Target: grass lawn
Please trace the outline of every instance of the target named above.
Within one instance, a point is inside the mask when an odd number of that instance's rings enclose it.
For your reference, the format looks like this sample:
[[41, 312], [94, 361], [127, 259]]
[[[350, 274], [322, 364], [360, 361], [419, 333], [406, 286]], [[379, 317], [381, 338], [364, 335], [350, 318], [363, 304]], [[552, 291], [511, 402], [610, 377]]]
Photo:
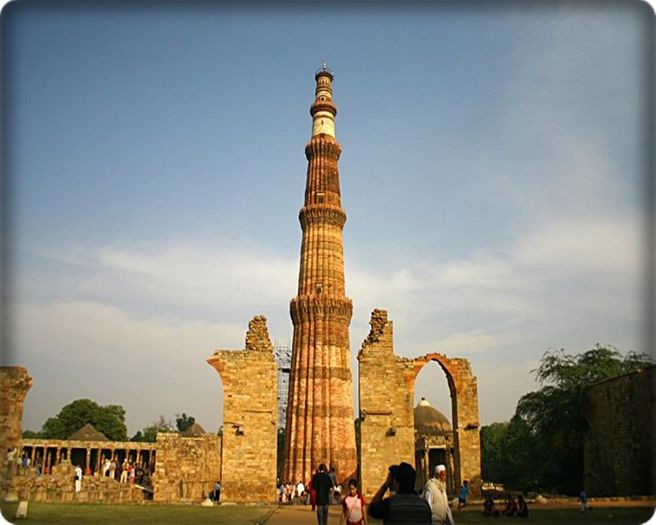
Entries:
[[91, 524], [106, 525], [147, 525], [200, 525], [204, 524], [223, 525], [252, 525], [265, 519], [275, 507], [255, 506], [222, 506], [212, 507], [164, 505], [125, 505], [41, 503], [29, 503], [27, 519], [14, 519], [18, 503], [2, 503], [0, 507], [5, 520], [26, 525], [52, 524], [79, 525]]
[[543, 524], [556, 525], [583, 524], [596, 525], [600, 524], [629, 525], [638, 525], [646, 522], [650, 519], [654, 512], [652, 508], [642, 507], [616, 508], [599, 508], [583, 513], [576, 509], [557, 509], [533, 508], [529, 507], [529, 517], [525, 519], [503, 517], [495, 518], [485, 517], [481, 513], [473, 511], [463, 512], [454, 512], [455, 525], [469, 524], [508, 525], [508, 524], [519, 525], [523, 524], [530, 525]]
[[[14, 516], [18, 503], [1, 503], [2, 513], [6, 520], [27, 525], [52, 524], [67, 524], [83, 525], [87, 524], [114, 525], [146, 524], [151, 525], [210, 525], [253, 525], [267, 518], [275, 508], [264, 506], [231, 506], [206, 508], [198, 506], [72, 504], [44, 503], [30, 503], [27, 520], [15, 520]], [[577, 509], [564, 509], [530, 508], [529, 519], [505, 518], [488, 518], [473, 510], [454, 513], [456, 525], [474, 524], [499, 525], [534, 525], [547, 524], [551, 525], [588, 524], [638, 525], [647, 522], [655, 511], [648, 507], [630, 507], [628, 508], [598, 508], [583, 514]], [[315, 514], [309, 512], [300, 518], [310, 525], [315, 523]], [[330, 524], [335, 525], [339, 522], [331, 515]], [[376, 520], [370, 520], [371, 525], [383, 523]]]
[[[525, 519], [502, 517], [496, 518], [484, 517], [481, 513], [471, 511], [455, 513], [454, 518], [456, 525], [566, 525], [588, 524], [593, 525], [639, 525], [648, 521], [653, 514], [653, 510], [648, 508], [608, 508], [599, 510], [594, 510], [584, 514], [577, 510], [571, 509], [549, 509], [529, 510], [529, 517]], [[369, 525], [382, 525], [383, 521], [369, 519]], [[329, 525], [338, 525], [336, 520]]]

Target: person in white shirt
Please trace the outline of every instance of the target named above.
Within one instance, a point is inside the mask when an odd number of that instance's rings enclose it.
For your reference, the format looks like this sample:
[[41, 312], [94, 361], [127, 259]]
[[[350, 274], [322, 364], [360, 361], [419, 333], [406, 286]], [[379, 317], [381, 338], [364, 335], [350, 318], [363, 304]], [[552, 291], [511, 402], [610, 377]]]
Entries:
[[7, 457], [7, 476], [13, 475], [14, 471], [14, 467], [15, 459], [17, 454], [17, 450], [15, 446], [14, 448], [8, 448]]
[[83, 473], [82, 468], [78, 465], [76, 465], [75, 470], [75, 492], [80, 492], [81, 490], [82, 479]]
[[454, 522], [450, 507], [446, 490], [446, 480], [447, 474], [445, 465], [436, 465], [435, 470], [434, 477], [427, 482], [424, 489], [424, 497], [431, 508], [431, 513], [432, 525], [454, 525]]
[[305, 487], [301, 480], [300, 480], [296, 486], [296, 496], [300, 499], [302, 503], [305, 503], [304, 493], [305, 491]]
[[109, 458], [107, 457], [106, 457], [103, 464], [102, 471], [102, 476], [104, 477], [109, 476], [109, 471], [111, 466], [111, 462]]

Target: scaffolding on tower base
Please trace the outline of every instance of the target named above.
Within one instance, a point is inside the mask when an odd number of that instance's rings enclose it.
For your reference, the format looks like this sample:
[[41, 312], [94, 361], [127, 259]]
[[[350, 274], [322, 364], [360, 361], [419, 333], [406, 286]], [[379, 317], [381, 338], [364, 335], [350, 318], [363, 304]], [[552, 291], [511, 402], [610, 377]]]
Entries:
[[288, 395], [289, 381], [291, 366], [291, 347], [288, 345], [281, 345], [276, 342], [274, 346], [275, 359], [277, 364], [278, 372], [278, 428], [285, 428], [286, 422], [286, 413], [288, 402]]

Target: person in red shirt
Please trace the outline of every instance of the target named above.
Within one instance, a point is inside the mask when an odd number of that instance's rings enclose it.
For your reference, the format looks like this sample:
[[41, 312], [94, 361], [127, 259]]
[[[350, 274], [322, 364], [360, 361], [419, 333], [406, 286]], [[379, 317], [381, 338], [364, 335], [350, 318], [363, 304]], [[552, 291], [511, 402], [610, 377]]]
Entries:
[[348, 484], [348, 493], [342, 502], [343, 511], [340, 517], [340, 525], [342, 525], [346, 520], [346, 525], [367, 525], [365, 503], [364, 499], [358, 491], [358, 483], [356, 479], [351, 479]]

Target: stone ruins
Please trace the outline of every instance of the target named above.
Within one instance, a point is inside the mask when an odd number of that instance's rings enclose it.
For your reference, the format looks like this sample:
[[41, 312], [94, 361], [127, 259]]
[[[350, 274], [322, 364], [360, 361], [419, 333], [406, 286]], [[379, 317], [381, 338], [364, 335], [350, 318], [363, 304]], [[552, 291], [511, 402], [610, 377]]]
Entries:
[[[289, 304], [294, 330], [286, 423], [284, 480], [307, 482], [320, 463], [335, 467], [338, 480], [345, 483], [350, 477], [359, 476], [364, 494], [370, 498], [385, 477], [389, 465], [403, 461], [415, 464], [414, 385], [418, 373], [429, 361], [436, 361], [445, 372], [451, 396], [453, 423], [453, 462], [448, 465], [456, 487], [465, 479], [470, 480], [471, 495], [480, 495], [480, 453], [477, 381], [467, 360], [435, 353], [413, 358], [400, 357], [394, 354], [392, 323], [384, 310], [373, 310], [370, 331], [358, 355], [360, 453], [357, 457], [349, 329], [353, 304], [345, 294], [342, 232], [346, 219], [341, 203], [338, 167], [341, 147], [335, 138], [336, 107], [332, 99], [332, 73], [325, 65], [316, 72], [315, 100], [311, 107], [312, 135], [305, 149], [308, 163], [304, 205], [299, 214], [302, 231], [301, 255], [297, 295]], [[2, 475], [2, 495], [19, 491], [24, 498], [51, 500], [125, 501], [142, 498], [141, 490], [131, 492], [109, 479], [89, 480], [82, 492], [73, 493], [70, 458], [77, 454], [85, 466], [97, 467], [102, 454], [123, 451], [124, 457], [144, 457], [146, 451], [152, 469], [152, 497], [155, 502], [199, 502], [205, 497], [217, 479], [222, 481], [222, 502], [276, 502], [278, 380], [277, 367], [264, 316], [257, 316], [250, 320], [244, 350], [219, 350], [207, 359], [223, 381], [223, 436], [207, 434], [188, 436], [160, 432], [155, 444], [91, 442], [48, 442], [44, 440], [20, 440], [23, 400], [32, 382], [24, 368], [6, 367], [1, 370], [2, 393], [0, 437], [5, 450], [16, 446], [19, 452], [41, 450], [49, 459], [50, 472], [43, 477]]]

